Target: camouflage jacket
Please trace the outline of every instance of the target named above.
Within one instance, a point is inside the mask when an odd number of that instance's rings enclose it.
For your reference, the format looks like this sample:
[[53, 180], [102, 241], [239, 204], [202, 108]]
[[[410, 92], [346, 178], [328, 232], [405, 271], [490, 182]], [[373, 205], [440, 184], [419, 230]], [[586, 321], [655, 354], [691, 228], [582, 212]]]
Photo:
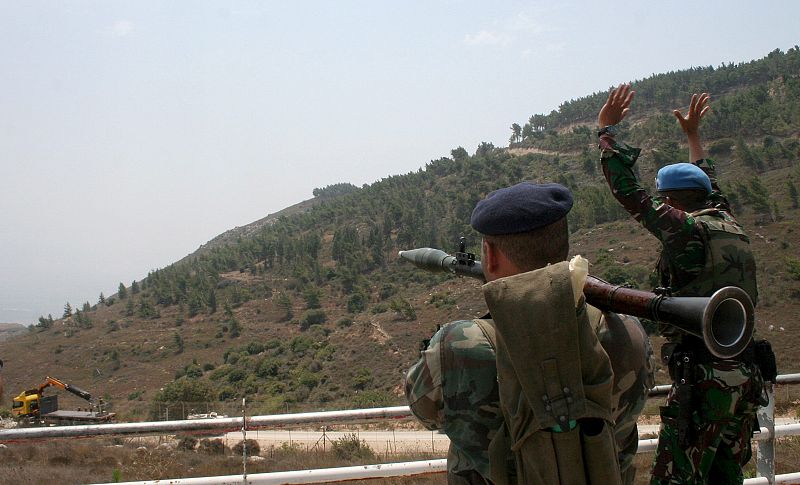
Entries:
[[[641, 150], [624, 144], [620, 144], [607, 137], [600, 139], [603, 172], [614, 196], [628, 212], [662, 243], [662, 251], [658, 269], [662, 279], [662, 285], [671, 287], [675, 294], [690, 296], [707, 296], [720, 287], [731, 284], [744, 288], [755, 302], [757, 298], [755, 287], [755, 264], [748, 247], [749, 239], [733, 216], [727, 199], [723, 196], [717, 183], [713, 160], [703, 159], [695, 162], [710, 178], [713, 191], [709, 196], [708, 209], [693, 213], [688, 213], [670, 206], [657, 197], [651, 197], [639, 184], [633, 169]], [[708, 241], [712, 238], [727, 238], [732, 242], [721, 248], [715, 256], [709, 257]], [[716, 265], [716, 274], [729, 273], [723, 282], [718, 283], [703, 281], [710, 278], [711, 268]], [[729, 272], [724, 266], [729, 266], [737, 271]]]
[[489, 338], [474, 320], [460, 320], [445, 325], [433, 336], [427, 349], [423, 351], [420, 359], [409, 371], [406, 377], [405, 392], [412, 412], [427, 429], [443, 431], [451, 439], [451, 447], [448, 459], [448, 471], [452, 473], [475, 470], [485, 477], [489, 476], [488, 445], [503, 421], [500, 409], [494, 348]]
[[[435, 334], [418, 362], [411, 368], [406, 377], [405, 390], [412, 412], [427, 429], [443, 431], [451, 439], [451, 448], [448, 460], [448, 471], [452, 473], [475, 470], [485, 477], [489, 476], [489, 444], [503, 421], [499, 403], [494, 347], [487, 336], [473, 319], [448, 323]], [[594, 327], [601, 344], [609, 356], [614, 371], [613, 404], [614, 432], [619, 451], [620, 468], [624, 476], [631, 467], [638, 443], [637, 420], [646, 402], [647, 392], [653, 385], [654, 355], [647, 335], [637, 319], [626, 315], [604, 314], [599, 319], [597, 314], [590, 313], [590, 322]], [[443, 368], [442, 361], [452, 363]]]
[[[684, 296], [710, 296], [715, 290], [728, 285], [738, 286], [748, 292], [755, 305], [757, 298], [755, 261], [749, 247], [749, 239], [733, 216], [727, 200], [721, 193], [716, 178], [713, 161], [706, 159], [694, 162], [710, 177], [713, 190], [708, 199], [708, 208], [693, 213], [689, 213], [670, 206], [657, 197], [651, 197], [639, 184], [633, 169], [641, 150], [625, 144], [620, 144], [608, 137], [601, 137], [600, 142], [602, 165], [606, 180], [614, 196], [626, 210], [663, 244], [658, 266], [662, 286], [671, 287], [674, 294]], [[661, 332], [673, 342], [685, 341], [686, 335], [662, 324]]]

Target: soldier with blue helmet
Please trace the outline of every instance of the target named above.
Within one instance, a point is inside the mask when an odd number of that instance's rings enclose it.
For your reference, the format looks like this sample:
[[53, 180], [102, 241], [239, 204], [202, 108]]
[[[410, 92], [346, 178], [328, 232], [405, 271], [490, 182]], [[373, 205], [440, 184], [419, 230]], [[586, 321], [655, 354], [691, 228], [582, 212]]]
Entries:
[[[592, 415], [577, 409], [591, 391], [572, 396], [573, 412], [562, 426], [555, 421], [527, 430], [510, 415], [508, 403], [519, 399], [524, 392], [516, 384], [520, 376], [508, 375], [508, 344], [500, 340], [500, 354], [507, 358], [498, 364], [498, 333], [505, 333], [508, 342], [510, 328], [498, 328], [498, 320], [491, 320], [483, 319], [450, 322], [436, 333], [406, 377], [406, 393], [413, 413], [427, 428], [440, 430], [450, 436], [451, 444], [448, 456], [448, 483], [502, 483], [515, 480], [521, 483], [558, 483], [572, 480], [564, 474], [583, 471], [573, 455], [570, 460], [562, 453], [562, 466], [547, 458], [544, 448], [532, 450], [530, 436], [578, 437], [589, 431]], [[567, 189], [557, 184], [534, 184], [526, 183], [493, 192], [477, 204], [471, 220], [473, 227], [484, 236], [482, 260], [488, 281], [508, 282], [511, 277], [565, 261], [569, 248], [566, 215], [572, 205], [572, 197]], [[617, 470], [617, 457], [622, 478], [617, 472], [610, 483], [632, 483], [635, 472], [632, 465], [638, 442], [636, 422], [646, 400], [647, 391], [652, 385], [653, 354], [644, 330], [636, 318], [608, 313], [604, 314], [581, 303], [577, 306], [585, 328], [584, 339], [593, 345], [583, 350], [585, 360], [596, 360], [602, 395], [593, 399], [600, 402], [592, 433], [600, 436], [605, 417], [613, 426], [613, 441], [605, 444], [611, 461], [602, 464], [609, 470]], [[534, 354], [546, 355], [550, 349], [534, 352], [536, 344], [529, 342], [523, 365], [538, 371]], [[526, 461], [536, 461], [538, 480], [530, 479], [520, 467]], [[567, 344], [569, 350], [561, 360], [579, 360], [580, 348]], [[544, 339], [547, 347], [565, 347], [556, 339]], [[564, 304], [575, 316], [576, 303], [571, 297]], [[501, 317], [501, 326], [510, 319]], [[568, 343], [578, 344], [577, 336]], [[549, 310], [557, 303], [549, 302]], [[559, 397], [553, 395], [554, 406]]]
[[[678, 109], [673, 112], [687, 137], [692, 163], [678, 163], [663, 167], [657, 172], [656, 183], [659, 197], [651, 197], [639, 184], [633, 169], [641, 149], [618, 142], [616, 126], [629, 112], [634, 93], [626, 84], [613, 89], [598, 116], [599, 144], [604, 175], [613, 194], [626, 210], [661, 242], [662, 250], [657, 269], [663, 286], [669, 288], [675, 296], [709, 296], [724, 286], [737, 286], [746, 291], [755, 305], [757, 301], [756, 270], [748, 236], [733, 216], [729, 205], [716, 183], [714, 163], [706, 157], [699, 138], [700, 119], [710, 110], [708, 93], [693, 95], [686, 117]], [[757, 406], [766, 404], [763, 379], [756, 361], [762, 358], [775, 359], [767, 345], [753, 345], [733, 359], [719, 359], [709, 352], [701, 340], [671, 327], [661, 326], [661, 332], [669, 341], [662, 349], [662, 360], [669, 365], [673, 386], [661, 413], [662, 421], [651, 484], [734, 484], [743, 482], [742, 466], [751, 458], [750, 438], [756, 421]]]

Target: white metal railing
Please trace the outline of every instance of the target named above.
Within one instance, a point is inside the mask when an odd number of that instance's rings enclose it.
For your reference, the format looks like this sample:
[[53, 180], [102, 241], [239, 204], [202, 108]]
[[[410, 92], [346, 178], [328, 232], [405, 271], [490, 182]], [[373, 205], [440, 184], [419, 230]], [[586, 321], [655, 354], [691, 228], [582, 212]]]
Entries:
[[[133, 423], [14, 429], [0, 431], [0, 442], [63, 437], [83, 437], [103, 435], [135, 435], [158, 434], [180, 431], [199, 431], [212, 430], [229, 431], [306, 424], [353, 423], [405, 418], [412, 416], [407, 405], [395, 407], [233, 418]], [[299, 471], [223, 477], [207, 477], [187, 479], [173, 479], [168, 483], [181, 484], [230, 483], [320, 483], [333, 480], [352, 480], [446, 472], [446, 460], [427, 461]], [[796, 435], [800, 434], [800, 423], [774, 427], [774, 394], [770, 385], [770, 405], [761, 409], [759, 417], [762, 426], [753, 439], [760, 441], [757, 458], [757, 470], [759, 477], [744, 481], [748, 484], [800, 483], [800, 473], [774, 476], [774, 440], [779, 437]], [[657, 439], [639, 440], [639, 453], [654, 451], [657, 445]], [[791, 384], [800, 383], [800, 374], [778, 375], [777, 384]], [[666, 394], [671, 386], [656, 386], [651, 392], [650, 397]], [[145, 484], [157, 482], [130, 482]]]
[[[243, 485], [316, 484], [334, 481], [346, 481], [393, 477], [407, 477], [446, 472], [446, 458], [436, 460], [398, 463], [298, 471], [268, 473], [247, 475], [246, 479], [241, 475], [189, 478], [155, 481], [123, 482], [115, 485], [161, 485], [165, 483], [172, 485]], [[743, 480], [745, 485], [800, 484], [800, 473], [791, 473], [776, 476], [772, 483], [765, 477], [759, 477]]]
[[437, 460], [357, 466], [321, 469], [252, 474], [248, 474], [246, 478], [242, 475], [172, 479], [158, 481], [126, 482], [116, 485], [161, 485], [167, 483], [171, 485], [237, 485], [248, 484], [267, 485], [290, 484], [312, 484], [394, 477], [408, 477], [447, 472], [447, 459], [437, 459]]
[[[179, 420], [169, 421], [122, 423], [34, 428], [20, 428], [0, 430], [0, 442], [70, 437], [87, 437], [105, 435], [147, 435], [177, 432], [190, 432], [215, 430], [222, 431], [237, 431], [242, 429], [244, 417], [231, 417], [215, 419]], [[349, 423], [359, 423], [411, 417], [409, 406], [397, 406], [394, 407], [349, 410], [246, 417], [246, 426], [248, 430], [310, 424]]]

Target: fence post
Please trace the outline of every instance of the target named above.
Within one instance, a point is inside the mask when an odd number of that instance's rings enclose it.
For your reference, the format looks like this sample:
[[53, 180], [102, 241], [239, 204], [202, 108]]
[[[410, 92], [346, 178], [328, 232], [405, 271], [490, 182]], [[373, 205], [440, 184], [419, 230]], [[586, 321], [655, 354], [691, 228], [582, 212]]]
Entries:
[[247, 470], [246, 466], [247, 460], [247, 438], [246, 434], [247, 428], [246, 400], [243, 396], [242, 401], [242, 431], [243, 439], [242, 443], [243, 463], [243, 483], [246, 485], [247, 483]]
[[766, 382], [765, 388], [769, 398], [769, 405], [759, 408], [757, 414], [759, 426], [767, 428], [770, 434], [768, 439], [758, 441], [757, 446], [756, 469], [758, 477], [766, 477], [770, 485], [775, 484], [775, 432], [774, 419], [775, 401], [774, 384], [770, 382]]

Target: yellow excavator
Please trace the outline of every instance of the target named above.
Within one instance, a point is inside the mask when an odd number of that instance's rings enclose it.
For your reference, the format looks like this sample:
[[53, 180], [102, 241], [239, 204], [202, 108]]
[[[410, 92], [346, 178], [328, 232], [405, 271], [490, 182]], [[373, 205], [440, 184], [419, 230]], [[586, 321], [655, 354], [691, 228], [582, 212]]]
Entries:
[[[48, 376], [42, 384], [35, 388], [23, 391], [17, 396], [13, 398], [12, 412], [19, 422], [30, 424], [69, 424], [107, 422], [113, 420], [115, 414], [105, 412], [102, 408], [104, 403], [101, 398], [99, 404], [99, 411], [95, 411], [96, 406], [90, 393], [70, 384], [65, 383], [58, 379]], [[51, 386], [57, 387], [73, 394], [89, 402], [91, 409], [87, 410], [69, 411], [58, 410], [58, 404], [57, 395], [43, 396], [44, 390]]]

